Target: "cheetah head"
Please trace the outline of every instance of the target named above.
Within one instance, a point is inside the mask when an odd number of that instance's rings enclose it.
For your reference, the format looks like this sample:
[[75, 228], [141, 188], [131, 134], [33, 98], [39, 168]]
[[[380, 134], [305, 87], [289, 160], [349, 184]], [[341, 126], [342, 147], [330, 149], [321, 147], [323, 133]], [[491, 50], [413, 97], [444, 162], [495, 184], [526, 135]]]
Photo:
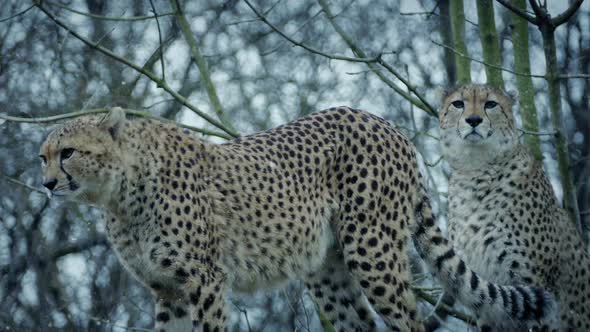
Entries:
[[66, 123], [52, 131], [41, 146], [39, 155], [42, 164], [43, 178], [43, 184], [49, 196], [63, 197], [67, 200], [71, 200], [101, 206], [108, 205], [120, 183], [120, 177], [118, 172], [121, 168], [122, 156], [119, 142], [124, 131], [125, 125], [125, 115], [123, 109], [115, 108], [106, 115], [96, 116], [85, 116]]
[[443, 145], [443, 154], [452, 168], [465, 170], [478, 169], [514, 148], [518, 141], [518, 136], [515, 129], [512, 108], [515, 96], [511, 96], [500, 90], [489, 86], [472, 84], [461, 86], [453, 90], [444, 97], [442, 108], [439, 114], [441, 137], [441, 141]]

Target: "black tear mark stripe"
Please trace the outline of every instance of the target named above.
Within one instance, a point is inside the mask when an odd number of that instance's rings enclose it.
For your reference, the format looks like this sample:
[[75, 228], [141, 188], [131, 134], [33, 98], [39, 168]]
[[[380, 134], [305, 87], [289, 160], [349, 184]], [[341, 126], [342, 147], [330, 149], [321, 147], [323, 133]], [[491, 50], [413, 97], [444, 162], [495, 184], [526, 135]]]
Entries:
[[501, 112], [504, 116], [510, 128], [513, 128], [513, 122], [511, 122], [508, 116], [508, 115], [504, 109], [501, 104], [499, 104], [501, 111]]
[[61, 159], [60, 162], [60, 168], [63, 173], [66, 174], [66, 179], [67, 179], [70, 190], [74, 191], [78, 189], [79, 188], [78, 184], [74, 181], [73, 182], [73, 177], [64, 169]]

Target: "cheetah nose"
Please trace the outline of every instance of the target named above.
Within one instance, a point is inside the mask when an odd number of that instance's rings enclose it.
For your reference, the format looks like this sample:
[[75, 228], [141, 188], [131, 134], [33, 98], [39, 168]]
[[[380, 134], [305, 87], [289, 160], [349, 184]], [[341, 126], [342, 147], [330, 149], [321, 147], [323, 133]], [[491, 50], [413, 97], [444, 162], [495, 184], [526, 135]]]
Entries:
[[470, 116], [465, 119], [465, 120], [470, 126], [474, 128], [481, 124], [483, 120], [482, 117], [481, 117], [477, 115], [470, 115]]
[[53, 190], [57, 184], [58, 182], [58, 180], [54, 178], [54, 179], [49, 180], [43, 183], [43, 186], [50, 190]]

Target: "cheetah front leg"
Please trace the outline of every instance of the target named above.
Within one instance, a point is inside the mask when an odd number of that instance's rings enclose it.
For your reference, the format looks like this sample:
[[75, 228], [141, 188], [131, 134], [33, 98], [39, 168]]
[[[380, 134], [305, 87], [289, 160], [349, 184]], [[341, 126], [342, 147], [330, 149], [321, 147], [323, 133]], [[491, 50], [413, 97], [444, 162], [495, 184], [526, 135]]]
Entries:
[[191, 320], [188, 312], [189, 308], [188, 302], [184, 301], [176, 301], [166, 300], [162, 298], [156, 299], [155, 310], [155, 320], [156, 318], [155, 329], [158, 332], [187, 332], [191, 331]]
[[228, 330], [226, 326], [227, 314], [225, 304], [225, 283], [223, 278], [218, 279], [213, 277], [208, 278], [204, 277], [200, 278], [201, 283], [197, 285], [189, 282], [188, 286], [188, 290], [190, 313], [193, 327], [193, 331], [212, 332], [220, 332]]

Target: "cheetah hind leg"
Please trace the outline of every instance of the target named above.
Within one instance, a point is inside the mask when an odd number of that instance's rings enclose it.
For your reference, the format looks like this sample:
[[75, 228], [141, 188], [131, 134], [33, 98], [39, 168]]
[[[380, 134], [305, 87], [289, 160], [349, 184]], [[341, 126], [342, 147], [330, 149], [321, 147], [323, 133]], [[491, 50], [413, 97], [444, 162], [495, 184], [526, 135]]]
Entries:
[[342, 255], [334, 249], [329, 252], [324, 264], [320, 270], [308, 275], [305, 280], [306, 285], [309, 290], [314, 301], [318, 306], [324, 315], [330, 322], [336, 331], [375, 331], [375, 324], [371, 316], [370, 309], [364, 296], [361, 291], [360, 286], [352, 277], [344, 264]]
[[[227, 332], [228, 328], [226, 324], [227, 320], [227, 315], [225, 303], [225, 279], [221, 276], [213, 272], [209, 272], [193, 280], [191, 280], [186, 284], [189, 297], [190, 316], [192, 321], [193, 331], [206, 332]], [[198, 279], [200, 282], [195, 281]]]
[[[415, 295], [410, 287], [411, 275], [406, 252], [408, 251], [407, 231], [401, 229], [397, 231], [387, 225], [400, 225], [400, 220], [384, 218], [371, 210], [357, 207], [356, 211], [342, 214], [337, 222], [339, 235], [338, 239], [341, 247], [345, 263], [350, 272], [360, 285], [363, 293], [366, 297], [374, 311], [381, 317], [390, 331], [404, 331], [420, 332], [424, 330], [423, 324], [417, 320], [416, 301]], [[379, 219], [379, 223], [375, 224], [369, 220]], [[383, 212], [384, 216], [390, 215]]]
[[188, 312], [188, 303], [183, 301], [177, 301], [173, 302], [159, 298], [156, 302], [155, 307], [156, 322], [155, 323], [155, 331], [160, 332], [187, 332], [192, 330], [192, 325], [189, 313]]

